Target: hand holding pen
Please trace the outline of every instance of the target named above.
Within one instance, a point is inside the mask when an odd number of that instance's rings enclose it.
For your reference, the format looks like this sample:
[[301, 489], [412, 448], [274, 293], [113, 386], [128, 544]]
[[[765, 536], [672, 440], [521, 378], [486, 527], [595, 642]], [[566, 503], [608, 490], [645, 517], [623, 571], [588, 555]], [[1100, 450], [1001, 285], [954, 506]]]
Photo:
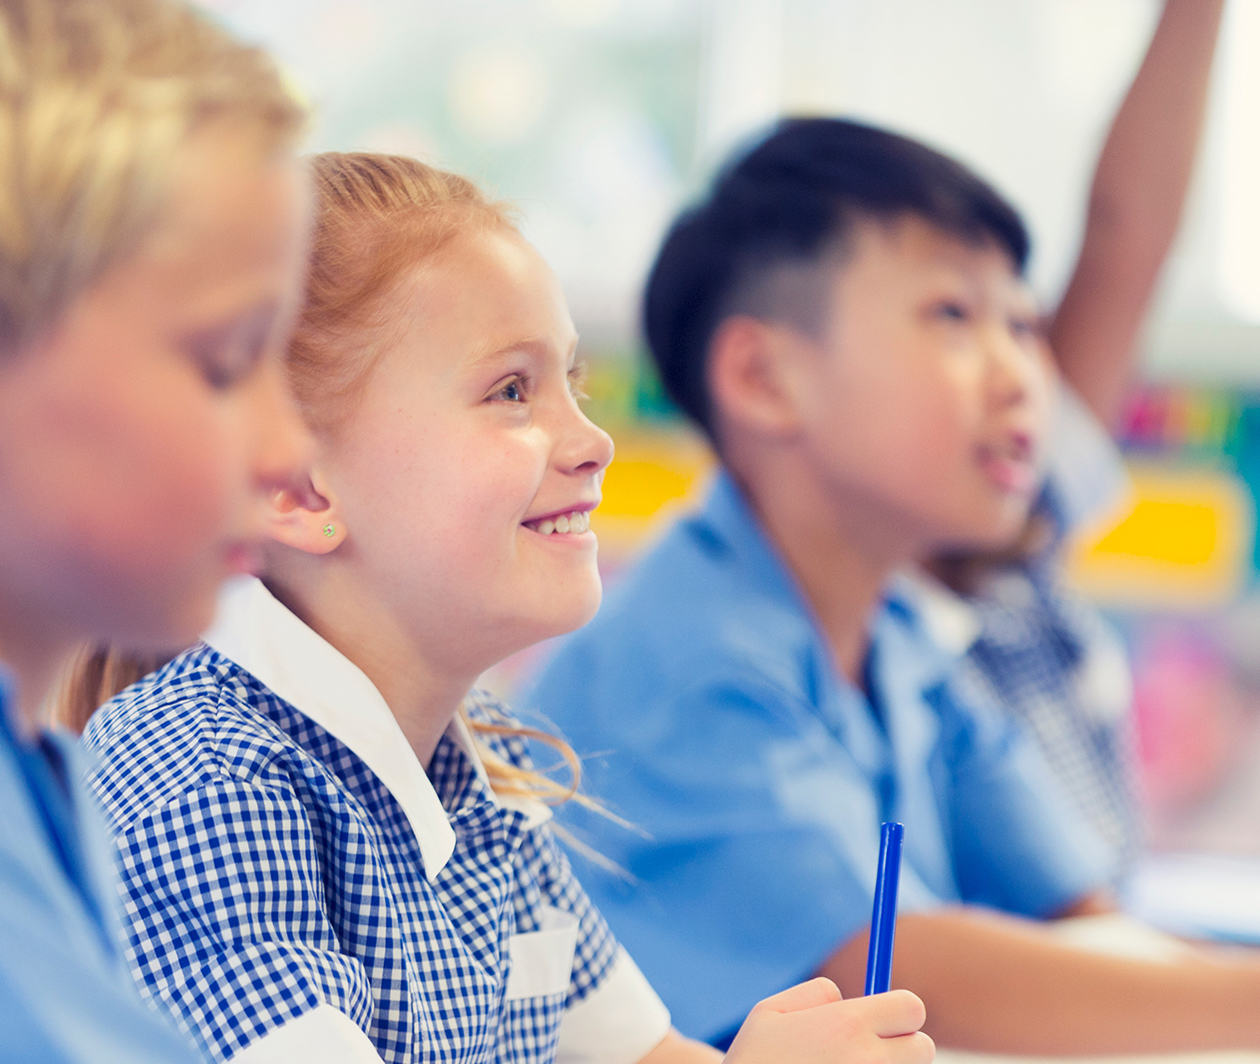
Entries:
[[926, 1064], [935, 1056], [932, 1040], [920, 1030], [925, 1018], [923, 1002], [907, 990], [889, 992], [903, 825], [885, 822], [882, 826], [864, 997], [844, 1000], [834, 982], [825, 978], [815, 979], [763, 1000], [752, 1010], [725, 1057], [725, 1064], [757, 1064], [790, 1060], [800, 1064], [861, 1059], [889, 1064]]

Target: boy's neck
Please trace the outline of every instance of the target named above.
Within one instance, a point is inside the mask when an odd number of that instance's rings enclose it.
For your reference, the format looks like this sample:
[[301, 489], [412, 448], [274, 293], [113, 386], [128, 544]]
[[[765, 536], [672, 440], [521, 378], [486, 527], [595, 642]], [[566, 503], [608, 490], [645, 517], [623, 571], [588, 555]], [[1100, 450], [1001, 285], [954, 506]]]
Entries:
[[906, 559], [896, 543], [876, 534], [855, 515], [855, 508], [837, 505], [807, 484], [786, 476], [766, 476], [740, 482], [763, 527], [802, 590], [829, 645], [837, 670], [855, 686], [863, 687], [865, 661], [869, 647], [870, 622], [890, 577]]

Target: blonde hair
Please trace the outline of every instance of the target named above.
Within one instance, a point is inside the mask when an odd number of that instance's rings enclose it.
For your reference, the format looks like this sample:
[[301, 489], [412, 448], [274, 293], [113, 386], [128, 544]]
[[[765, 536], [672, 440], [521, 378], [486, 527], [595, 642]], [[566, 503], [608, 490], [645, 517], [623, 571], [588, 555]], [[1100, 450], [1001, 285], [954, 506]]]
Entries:
[[[308, 160], [315, 194], [315, 216], [304, 304], [286, 353], [286, 367], [306, 424], [320, 437], [335, 437], [348, 421], [361, 388], [400, 322], [392, 298], [409, 272], [440, 251], [456, 235], [479, 229], [514, 228], [506, 206], [487, 199], [470, 180], [403, 156], [361, 153], [322, 153]], [[551, 734], [509, 723], [480, 720], [461, 710], [495, 791], [558, 803], [576, 797], [581, 764], [569, 745]], [[80, 731], [95, 708], [157, 665], [96, 648], [86, 651], [70, 672], [57, 702], [60, 721]], [[531, 739], [552, 746], [567, 769], [569, 780], [560, 783], [542, 772], [522, 770], [500, 755], [487, 740], [492, 736]]]
[[[110, 267], [133, 253], [159, 220], [177, 173], [175, 162], [181, 149], [203, 128], [221, 122], [254, 139], [261, 154], [293, 149], [307, 115], [266, 53], [242, 43], [177, 0], [0, 0], [0, 358], [12, 357], [54, 326], [67, 307]], [[97, 705], [158, 664], [92, 647], [70, 663], [53, 703], [53, 716], [79, 729]]]
[[239, 42], [202, 15], [173, 0], [0, 0], [0, 354], [22, 349], [54, 324], [70, 303], [112, 265], [134, 251], [161, 214], [175, 171], [172, 161], [189, 138], [206, 125], [223, 119], [255, 137], [263, 151], [293, 147], [306, 115], [264, 52]]
[[97, 708], [148, 674], [164, 665], [174, 654], [141, 655], [117, 650], [105, 644], [81, 646], [64, 665], [50, 695], [48, 715], [56, 723], [77, 733], [81, 733]]

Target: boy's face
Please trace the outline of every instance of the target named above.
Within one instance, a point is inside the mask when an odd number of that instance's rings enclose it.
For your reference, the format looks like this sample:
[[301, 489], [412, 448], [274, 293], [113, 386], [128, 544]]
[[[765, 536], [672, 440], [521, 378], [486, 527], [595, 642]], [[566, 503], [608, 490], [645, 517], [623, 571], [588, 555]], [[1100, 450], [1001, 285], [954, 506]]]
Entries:
[[871, 546], [911, 558], [946, 549], [991, 548], [1007, 544], [1021, 529], [1038, 486], [1052, 377], [1034, 303], [1006, 253], [994, 244], [970, 245], [910, 215], [887, 226], [869, 223], [857, 229], [850, 253], [834, 271], [829, 314], [805, 357], [812, 363], [796, 388], [804, 451], [827, 501], [843, 524], [873, 538]]
[[292, 476], [308, 444], [284, 382], [279, 355], [300, 296], [309, 212], [306, 182], [295, 161], [268, 161], [236, 132], [209, 128], [183, 150], [165, 211], [137, 252], [109, 269], [73, 302], [47, 337], [0, 362], [0, 492], [6, 515], [6, 548], [0, 566], [0, 637], [48, 649], [69, 639], [109, 639], [129, 648], [178, 646], [195, 638], [211, 619], [219, 584], [229, 572], [247, 567], [265, 534], [267, 494]]

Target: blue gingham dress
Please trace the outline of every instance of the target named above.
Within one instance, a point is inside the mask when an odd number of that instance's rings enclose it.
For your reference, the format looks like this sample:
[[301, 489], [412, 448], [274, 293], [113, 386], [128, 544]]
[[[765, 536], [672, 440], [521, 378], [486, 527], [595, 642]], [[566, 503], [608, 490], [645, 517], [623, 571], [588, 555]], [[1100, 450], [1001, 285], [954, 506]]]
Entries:
[[[106, 809], [120, 856], [130, 962], [146, 993], [171, 1012], [214, 1059], [433, 1062], [634, 1061], [646, 1054], [668, 1031], [669, 1017], [573, 877], [539, 802], [496, 798], [460, 720], [439, 741], [427, 777], [367, 678], [251, 580], [228, 609], [230, 633], [209, 640], [236, 645], [232, 655], [203, 643], [122, 694], [95, 715], [84, 738], [100, 759], [88, 782]], [[511, 765], [529, 765], [520, 740], [495, 736], [480, 740]], [[487, 696], [471, 696], [464, 709], [469, 719], [504, 723], [504, 711]], [[248, 657], [270, 686], [235, 659]], [[273, 687], [307, 703], [305, 713]]]

